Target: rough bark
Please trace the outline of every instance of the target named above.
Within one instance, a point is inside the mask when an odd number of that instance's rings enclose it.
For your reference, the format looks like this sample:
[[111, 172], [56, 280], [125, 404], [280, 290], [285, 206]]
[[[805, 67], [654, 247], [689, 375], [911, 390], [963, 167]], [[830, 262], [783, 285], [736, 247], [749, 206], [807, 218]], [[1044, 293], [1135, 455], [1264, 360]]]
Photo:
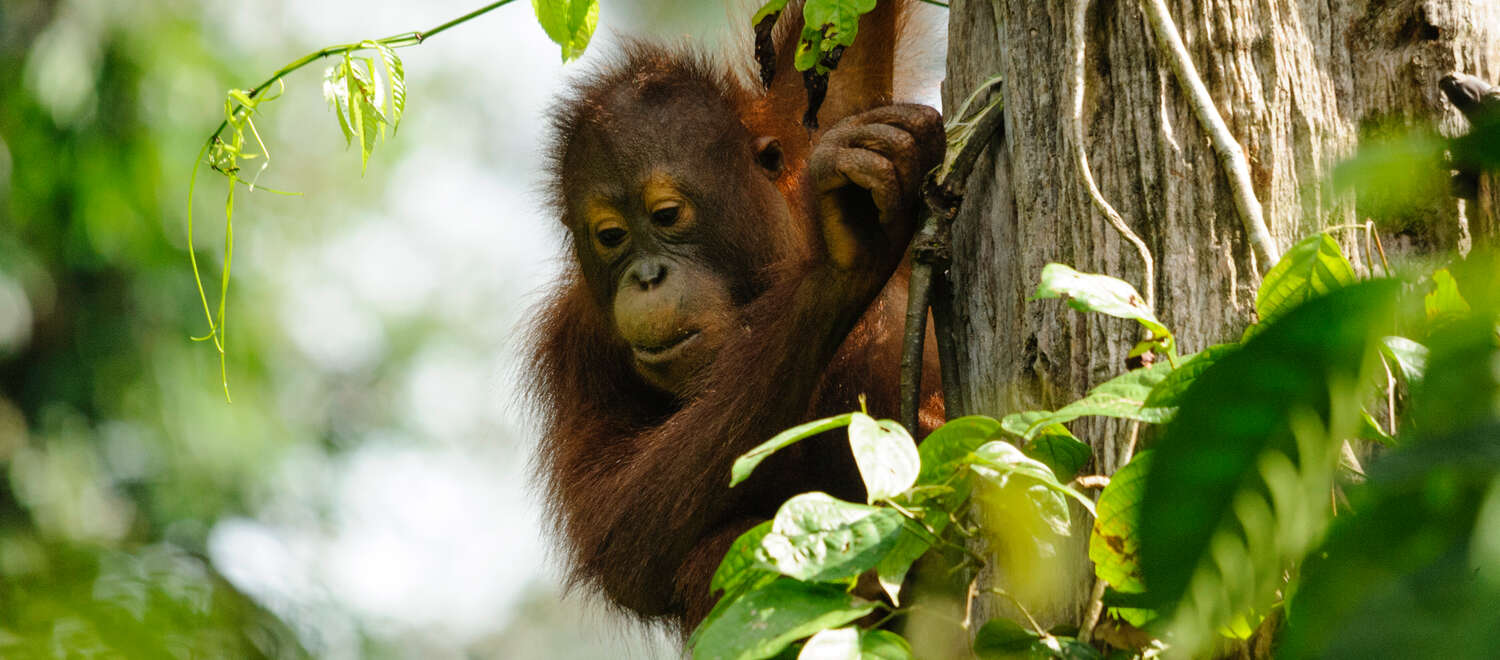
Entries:
[[[950, 406], [957, 412], [998, 416], [1019, 410], [1056, 408], [1083, 395], [1087, 389], [1122, 372], [1138, 331], [1132, 323], [1073, 311], [1056, 301], [1026, 302], [1045, 263], [1056, 262], [1125, 279], [1140, 288], [1141, 260], [1092, 207], [1068, 151], [1066, 120], [1070, 109], [1068, 34], [1069, 4], [1061, 0], [953, 0], [950, 10], [948, 77], [943, 90], [945, 106], [954, 109], [977, 84], [1003, 73], [1007, 124], [970, 179], [967, 198], [953, 229], [953, 282], [964, 391]], [[1169, 0], [1169, 5], [1196, 65], [1225, 120], [1249, 157], [1253, 185], [1280, 249], [1321, 228], [1365, 221], [1352, 196], [1331, 189], [1326, 181], [1334, 165], [1351, 154], [1360, 133], [1378, 126], [1429, 126], [1451, 135], [1465, 126], [1437, 89], [1437, 80], [1456, 69], [1494, 80], [1500, 75], [1500, 2], [1482, 0]], [[1101, 190], [1156, 255], [1157, 310], [1188, 353], [1235, 337], [1251, 319], [1259, 278], [1222, 169], [1173, 74], [1163, 61], [1137, 1], [1095, 0], [1088, 11], [1084, 146]], [[1424, 224], [1396, 228], [1409, 249], [1427, 251], [1457, 248], [1466, 231], [1459, 203], [1436, 197]], [[1107, 474], [1119, 467], [1127, 425], [1105, 420], [1080, 420], [1072, 430], [1095, 448], [1096, 470]], [[1071, 595], [1030, 611], [1046, 622], [1077, 621], [1090, 578], [1085, 560], [1064, 560], [1076, 574]], [[1347, 230], [1336, 234], [1359, 268], [1363, 243]], [[1493, 191], [1488, 202], [1468, 205], [1467, 214], [1494, 213]], [[990, 602], [975, 615], [1006, 611], [1004, 604]], [[1497, 224], [1488, 218], [1470, 228]]]

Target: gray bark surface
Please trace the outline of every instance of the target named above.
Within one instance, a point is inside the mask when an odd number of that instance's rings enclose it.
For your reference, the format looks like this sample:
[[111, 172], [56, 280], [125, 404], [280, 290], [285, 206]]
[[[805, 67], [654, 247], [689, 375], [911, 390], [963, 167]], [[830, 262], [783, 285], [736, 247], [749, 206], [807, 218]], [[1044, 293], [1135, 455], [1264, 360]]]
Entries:
[[[1136, 253], [1092, 207], [1069, 155], [1066, 120], [1070, 110], [1068, 4], [1061, 0], [954, 0], [950, 8], [948, 74], [943, 90], [945, 108], [956, 108], [975, 87], [998, 73], [1005, 76], [1006, 126], [975, 169], [953, 231], [953, 283], [963, 391], [949, 409], [958, 414], [1002, 415], [1020, 410], [1056, 409], [1125, 370], [1126, 353], [1139, 337], [1134, 323], [1072, 311], [1058, 301], [1027, 302], [1043, 266], [1051, 261], [1123, 279], [1141, 288], [1142, 265]], [[1201, 76], [1251, 164], [1251, 179], [1279, 248], [1326, 227], [1365, 221], [1352, 196], [1331, 189], [1326, 181], [1334, 165], [1351, 155], [1360, 132], [1379, 126], [1429, 126], [1454, 136], [1467, 126], [1438, 90], [1437, 80], [1456, 69], [1494, 80], [1500, 76], [1500, 1], [1481, 0], [1169, 0], [1168, 4]], [[1177, 333], [1184, 354], [1236, 337], [1251, 320], [1259, 277], [1225, 175], [1135, 2], [1096, 0], [1088, 14], [1083, 146], [1103, 194], [1156, 255], [1157, 315]], [[1429, 222], [1385, 235], [1386, 243], [1426, 252], [1457, 247], [1468, 231], [1494, 227], [1495, 192], [1466, 209], [1445, 196], [1432, 201]], [[1127, 425], [1095, 418], [1071, 424], [1073, 432], [1094, 447], [1097, 472], [1109, 474], [1119, 467]], [[1091, 575], [1082, 564], [1072, 597], [1030, 613], [1053, 622], [1078, 619]], [[1335, 233], [1358, 268], [1363, 266], [1363, 243], [1352, 230]]]

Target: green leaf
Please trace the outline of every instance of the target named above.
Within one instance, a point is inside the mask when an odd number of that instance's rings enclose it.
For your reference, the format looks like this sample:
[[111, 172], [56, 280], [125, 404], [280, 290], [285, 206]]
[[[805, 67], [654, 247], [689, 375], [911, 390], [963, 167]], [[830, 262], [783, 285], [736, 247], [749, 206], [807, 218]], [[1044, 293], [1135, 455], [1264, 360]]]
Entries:
[[1153, 390], [1173, 370], [1168, 362], [1163, 361], [1146, 368], [1130, 371], [1092, 389], [1086, 397], [1070, 404], [1055, 412], [1039, 414], [1035, 411], [1011, 414], [1001, 421], [1003, 427], [1029, 441], [1044, 429], [1055, 424], [1063, 424], [1083, 416], [1104, 416], [1157, 424], [1165, 421], [1172, 416], [1172, 409], [1144, 407], [1145, 402]]
[[739, 536], [729, 548], [712, 578], [710, 587], [712, 592], [724, 591], [726, 599], [733, 597], [746, 585], [755, 581], [766, 575], [773, 576], [777, 574], [757, 568], [757, 554], [762, 541], [772, 528], [772, 522], [768, 520], [757, 525]]
[[597, 0], [533, 0], [532, 4], [539, 22], [550, 39], [561, 47], [562, 61], [568, 62], [580, 57], [585, 51], [596, 28], [598, 17], [598, 7]]
[[1427, 348], [1419, 343], [1403, 337], [1395, 336], [1386, 336], [1379, 346], [1381, 354], [1408, 385], [1419, 381], [1426, 368], [1428, 353]]
[[385, 116], [389, 122], [393, 133], [397, 130], [403, 115], [406, 98], [406, 85], [404, 77], [404, 66], [401, 60], [394, 50], [387, 45], [374, 41], [365, 42], [379, 53], [385, 72], [389, 87], [388, 101], [385, 105]]
[[853, 627], [844, 627], [820, 631], [809, 639], [798, 654], [797, 660], [860, 660], [860, 640], [859, 631]]
[[795, 496], [782, 505], [774, 518], [771, 532], [763, 538], [758, 556], [760, 566], [803, 581], [832, 582], [853, 578], [874, 567], [897, 544], [906, 519], [894, 509], [845, 502], [818, 491]]
[[769, 440], [737, 458], [732, 467], [731, 487], [743, 482], [762, 461], [777, 451], [806, 438], [831, 430], [849, 425], [855, 413], [848, 413], [832, 417], [808, 422], [779, 433]]
[[727, 607], [717, 619], [707, 622], [695, 633], [697, 642], [693, 647], [693, 657], [698, 660], [758, 660], [775, 656], [794, 642], [823, 630], [842, 626], [873, 612], [877, 603], [859, 599], [834, 586], [780, 579], [747, 593]]
[[[1096, 576], [1120, 593], [1144, 594], [1145, 586], [1140, 565], [1140, 526], [1141, 504], [1153, 452], [1148, 450], [1139, 454], [1112, 476], [1108, 485], [1101, 493], [1097, 503], [1098, 516], [1093, 526], [1089, 543], [1089, 558], [1093, 562]], [[1112, 608], [1115, 614], [1135, 626], [1143, 626], [1156, 616], [1152, 610], [1128, 608]]]
[[1470, 306], [1459, 291], [1456, 280], [1447, 269], [1440, 269], [1432, 274], [1434, 290], [1426, 295], [1424, 299], [1424, 306], [1428, 320], [1440, 321], [1457, 317], [1467, 316], [1471, 311]]
[[1030, 300], [1062, 298], [1075, 310], [1086, 312], [1096, 312], [1119, 318], [1137, 321], [1163, 343], [1163, 347], [1169, 350], [1172, 346], [1172, 334], [1165, 325], [1160, 322], [1133, 286], [1121, 280], [1103, 275], [1081, 273], [1063, 264], [1050, 263], [1043, 268], [1038, 289]]
[[876, 0], [808, 0], [803, 8], [804, 27], [800, 37], [794, 63], [795, 68], [803, 72], [816, 67], [818, 73], [828, 73], [828, 68], [822, 63], [835, 49], [851, 46], [857, 35], [860, 16], [876, 8]]
[[1045, 636], [1024, 628], [1015, 622], [1005, 619], [993, 619], [981, 627], [975, 636], [974, 653], [981, 660], [1029, 660], [1053, 658], [1067, 660], [1096, 660], [1102, 657], [1095, 649], [1072, 638], [1049, 635]]
[[1047, 427], [1040, 431], [1033, 440], [1028, 443], [1023, 450], [1026, 455], [1043, 463], [1051, 469], [1059, 482], [1064, 483], [1072, 480], [1087, 464], [1093, 453], [1089, 446], [1076, 438], [1063, 426], [1059, 424]]
[[890, 420], [877, 421], [863, 413], [854, 413], [848, 427], [850, 445], [857, 465], [866, 488], [868, 503], [889, 498], [908, 490], [916, 481], [921, 466], [916, 444], [910, 435], [900, 424]]
[[1391, 445], [1395, 443], [1395, 439], [1385, 431], [1377, 421], [1367, 411], [1362, 411], [1361, 427], [1357, 435], [1359, 439], [1378, 443], [1384, 445]]
[[879, 629], [863, 630], [860, 637], [860, 660], [913, 660], [914, 656], [912, 648], [906, 639], [891, 631]]
[[918, 448], [921, 465], [917, 482], [921, 485], [938, 485], [947, 482], [963, 467], [964, 462], [973, 451], [998, 435], [1001, 428], [1000, 422], [985, 416], [967, 416], [948, 421], [925, 438]]
[[1239, 348], [1239, 343], [1227, 343], [1212, 346], [1188, 358], [1176, 369], [1170, 371], [1151, 391], [1144, 403], [1145, 407], [1173, 408], [1179, 405], [1181, 397], [1197, 378], [1201, 374], [1218, 361]]
[[1049, 466], [1027, 456], [1019, 449], [1003, 439], [986, 443], [974, 452], [971, 467], [976, 474], [1002, 487], [1012, 478], [1032, 480], [1056, 494], [1072, 498], [1093, 515], [1094, 509], [1093, 502], [1076, 491], [1061, 484]]
[[1318, 234], [1302, 240], [1291, 247], [1265, 276], [1257, 293], [1256, 310], [1262, 323], [1272, 319], [1310, 299], [1328, 294], [1332, 291], [1353, 284], [1357, 279], [1353, 270], [1336, 241], [1327, 234]]
[[1268, 610], [1287, 570], [1319, 538], [1329, 510], [1326, 502], [1337, 466], [1339, 442], [1356, 433], [1379, 329], [1390, 321], [1398, 285], [1388, 280], [1349, 286], [1280, 314], [1240, 349], [1224, 357], [1203, 373], [1183, 396], [1177, 414], [1156, 443], [1140, 512], [1141, 568], [1152, 601], [1171, 609], [1169, 630], [1184, 655], [1194, 656], [1239, 614]]
[[788, 0], [771, 0], [763, 5], [752, 17], [751, 24], [753, 26], [759, 25], [764, 19], [774, 14], [779, 14], [788, 5]]
[[1408, 410], [1405, 425], [1416, 431], [1412, 441], [1423, 441], [1427, 438], [1444, 436], [1500, 416], [1500, 357], [1497, 353], [1497, 338], [1493, 318], [1471, 317], [1439, 326], [1427, 340], [1432, 351], [1425, 370], [1430, 376], [1422, 379], [1412, 391], [1412, 404]]
[[350, 102], [346, 78], [347, 74], [344, 63], [328, 67], [325, 71], [323, 89], [325, 98], [334, 109], [342, 132], [346, 140], [346, 146], [351, 145], [354, 134], [349, 115]]
[[[894, 546], [879, 560], [875, 567], [877, 579], [883, 589], [891, 599], [893, 604], [900, 605], [900, 596], [901, 588], [906, 576], [913, 564], [932, 547], [926, 535], [915, 533], [908, 527], [903, 530]], [[933, 521], [934, 529], [939, 529], [946, 524], [946, 510], [934, 510], [934, 519], [941, 518]]]

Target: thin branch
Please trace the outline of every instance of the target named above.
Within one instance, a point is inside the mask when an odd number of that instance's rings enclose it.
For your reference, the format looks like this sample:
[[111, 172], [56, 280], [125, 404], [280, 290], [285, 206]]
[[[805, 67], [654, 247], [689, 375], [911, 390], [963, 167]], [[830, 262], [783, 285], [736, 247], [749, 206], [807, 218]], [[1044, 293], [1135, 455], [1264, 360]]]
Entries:
[[1188, 95], [1191, 106], [1200, 123], [1209, 136], [1229, 181], [1237, 208], [1260, 271], [1264, 273], [1279, 259], [1280, 253], [1267, 227], [1262, 208], [1254, 193], [1248, 161], [1241, 147], [1228, 128], [1197, 71], [1163, 0], [1141, 0], [1141, 4], [1165, 57], [1172, 68], [1180, 86]]
[[996, 98], [971, 116], [968, 111], [982, 96], [1002, 80], [998, 76], [984, 83], [970, 95], [957, 114], [947, 125], [948, 147], [944, 162], [928, 179], [923, 192], [927, 208], [920, 220], [920, 226], [912, 247], [912, 270], [908, 290], [908, 301], [901, 367], [901, 421], [915, 434], [918, 428], [921, 393], [921, 381], [928, 309], [932, 311], [942, 373], [942, 384], [947, 418], [957, 417], [961, 385], [957, 364], [957, 349], [953, 334], [954, 318], [950, 283], [946, 275], [951, 258], [949, 227], [961, 204], [964, 187], [980, 154], [1003, 123], [1003, 98]]
[[1149, 248], [1139, 236], [1131, 230], [1122, 217], [1103, 196], [1095, 181], [1085, 152], [1082, 114], [1085, 86], [1085, 21], [1089, 0], [1074, 0], [1070, 32], [1072, 59], [1072, 104], [1069, 128], [1072, 140], [1074, 161], [1086, 189], [1094, 205], [1124, 239], [1135, 247], [1143, 263], [1143, 284], [1142, 291], [1146, 306], [1154, 308], [1155, 286], [1155, 263]]

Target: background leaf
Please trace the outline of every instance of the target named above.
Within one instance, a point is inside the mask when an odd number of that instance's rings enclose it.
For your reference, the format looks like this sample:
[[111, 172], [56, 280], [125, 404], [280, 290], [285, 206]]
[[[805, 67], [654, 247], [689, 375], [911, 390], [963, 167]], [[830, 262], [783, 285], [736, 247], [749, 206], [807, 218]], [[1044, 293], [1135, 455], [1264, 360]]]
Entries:
[[1081, 273], [1063, 264], [1050, 263], [1043, 268], [1038, 289], [1030, 300], [1063, 298], [1070, 307], [1080, 311], [1101, 313], [1119, 318], [1135, 320], [1158, 337], [1169, 338], [1173, 335], [1157, 318], [1133, 286], [1121, 280], [1103, 275]]

